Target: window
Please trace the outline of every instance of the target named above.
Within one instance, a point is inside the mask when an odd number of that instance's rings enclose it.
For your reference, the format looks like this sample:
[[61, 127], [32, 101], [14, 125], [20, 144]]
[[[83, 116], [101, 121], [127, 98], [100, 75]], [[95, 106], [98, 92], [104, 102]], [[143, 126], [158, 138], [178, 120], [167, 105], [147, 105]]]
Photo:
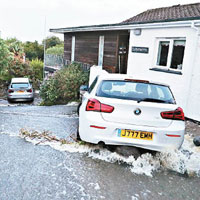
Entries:
[[11, 88], [17, 89], [24, 88], [28, 88], [29, 86], [29, 84], [27, 83], [12, 83]]
[[105, 80], [101, 82], [100, 86], [97, 91], [96, 95], [100, 97], [114, 98], [119, 99], [131, 100], [140, 101], [146, 101], [150, 102], [163, 103], [173, 104], [176, 102], [175, 101], [171, 92], [168, 86], [156, 84], [148, 83], [133, 82], [118, 80]]
[[167, 66], [167, 61], [169, 49], [169, 42], [167, 42], [161, 41], [159, 45], [159, 49], [158, 56], [157, 65], [166, 66]]
[[162, 39], [164, 40], [159, 40], [158, 49], [157, 59], [156, 64], [157, 66], [162, 67], [166, 69], [182, 70], [183, 58], [184, 58], [185, 44], [186, 42], [183, 38], [182, 40], [178, 39]]
[[173, 46], [172, 56], [171, 65], [170, 67], [174, 69], [182, 69], [183, 57], [184, 57], [185, 45], [185, 41], [181, 41], [175, 40]]

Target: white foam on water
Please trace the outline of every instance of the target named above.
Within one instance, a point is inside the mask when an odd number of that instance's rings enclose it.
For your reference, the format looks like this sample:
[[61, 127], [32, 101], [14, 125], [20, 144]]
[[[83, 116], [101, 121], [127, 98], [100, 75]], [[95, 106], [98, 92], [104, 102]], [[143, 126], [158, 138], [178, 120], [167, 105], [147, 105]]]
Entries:
[[76, 106], [80, 103], [76, 102], [71, 102], [67, 104], [65, 105], [67, 106]]
[[148, 153], [141, 155], [137, 160], [132, 156], [124, 157], [114, 152], [111, 152], [96, 145], [82, 144], [76, 143], [76, 142], [68, 144], [62, 144], [58, 141], [42, 141], [38, 139], [34, 139], [26, 137], [25, 140], [34, 144], [43, 145], [48, 145], [55, 149], [59, 151], [66, 151], [72, 153], [79, 153], [84, 154], [93, 159], [99, 159], [106, 162], [113, 163], [120, 163], [118, 164], [125, 163], [130, 169], [130, 171], [136, 174], [143, 174], [152, 177], [155, 172], [159, 170], [171, 170], [183, 174], [187, 174], [190, 176], [195, 176], [200, 177], [200, 147], [196, 147], [193, 143], [193, 138], [186, 134], [184, 142], [180, 150], [167, 150], [161, 153], [157, 153], [154, 157], [152, 154]]
[[16, 112], [4, 111], [0, 111], [0, 114], [17, 115], [27, 116], [40, 117], [46, 117], [61, 118], [78, 118], [78, 117], [77, 113], [67, 114], [54, 114], [40, 113], [36, 113], [20, 112]]
[[183, 174], [187, 173], [190, 176], [196, 175], [196, 176], [200, 177], [200, 147], [196, 147], [193, 143], [193, 139], [191, 136], [187, 135], [185, 135], [185, 139], [183, 144], [180, 150], [169, 150], [160, 154], [160, 158], [162, 166], [163, 167], [177, 172]]
[[98, 183], [89, 183], [88, 186], [90, 186], [94, 188], [96, 190], [100, 190], [100, 187]]

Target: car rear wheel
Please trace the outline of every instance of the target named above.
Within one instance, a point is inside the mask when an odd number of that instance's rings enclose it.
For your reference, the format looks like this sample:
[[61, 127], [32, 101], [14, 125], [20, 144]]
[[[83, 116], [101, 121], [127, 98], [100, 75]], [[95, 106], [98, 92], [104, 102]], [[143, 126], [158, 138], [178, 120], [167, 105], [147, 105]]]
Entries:
[[80, 107], [82, 103], [79, 103], [78, 107], [77, 105], [77, 113], [79, 117], [79, 113]]
[[33, 103], [34, 102], [34, 98], [30, 100], [30, 103]]
[[12, 103], [12, 100], [8, 99], [7, 98], [8, 103]]
[[115, 148], [115, 152], [121, 155], [126, 157], [133, 156], [134, 156], [135, 160], [136, 159], [141, 156], [141, 153], [137, 147], [129, 146], [118, 146]]
[[79, 126], [77, 127], [76, 140], [78, 141], [82, 141], [80, 137], [79, 130]]

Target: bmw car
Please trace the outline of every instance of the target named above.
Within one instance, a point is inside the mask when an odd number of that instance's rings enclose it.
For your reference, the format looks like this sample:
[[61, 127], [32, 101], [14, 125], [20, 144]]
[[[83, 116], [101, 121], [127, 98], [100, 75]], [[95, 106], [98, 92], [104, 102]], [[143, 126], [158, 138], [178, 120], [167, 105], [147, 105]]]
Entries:
[[7, 94], [7, 98], [9, 102], [16, 101], [31, 101], [31, 103], [34, 99], [34, 92], [31, 84], [30, 83], [28, 78], [12, 78], [11, 82], [8, 88]]
[[108, 145], [123, 145], [137, 147], [144, 149], [156, 151], [162, 151], [169, 148], [180, 148], [184, 140], [185, 126], [185, 121], [183, 109], [177, 104], [172, 93], [169, 86], [161, 83], [157, 83], [147, 80], [141, 80], [135, 79], [127, 75], [107, 74], [109, 75], [97, 76], [87, 91], [83, 96], [81, 105], [79, 109], [79, 127], [78, 136], [82, 140], [87, 142], [96, 144], [101, 143]]

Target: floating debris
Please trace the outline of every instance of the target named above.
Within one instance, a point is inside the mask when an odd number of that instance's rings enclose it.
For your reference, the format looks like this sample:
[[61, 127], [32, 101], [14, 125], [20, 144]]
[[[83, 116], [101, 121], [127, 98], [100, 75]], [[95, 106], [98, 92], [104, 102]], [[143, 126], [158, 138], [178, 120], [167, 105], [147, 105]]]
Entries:
[[189, 135], [185, 135], [185, 140], [180, 150], [174, 149], [169, 149], [163, 152], [159, 153], [159, 152], [154, 155], [149, 153], [143, 154], [135, 160], [134, 156], [125, 157], [116, 153], [117, 152], [112, 152], [105, 148], [100, 147], [99, 145], [95, 145], [83, 142], [77, 141], [75, 135], [71, 135], [65, 139], [61, 139], [54, 136], [48, 131], [39, 132], [37, 131], [31, 131], [24, 129], [20, 129], [20, 137], [23, 138], [27, 141], [32, 143], [36, 145], [47, 145], [59, 151], [66, 151], [72, 153], [81, 153], [93, 159], [97, 159], [112, 163], [126, 164], [130, 171], [136, 174], [143, 174], [152, 177], [155, 172], [162, 170], [171, 170], [176, 172], [182, 174], [189, 176], [195, 176], [200, 177], [200, 149], [193, 144], [193, 138]]
[[69, 136], [69, 137], [65, 139], [61, 138], [57, 138], [57, 137], [52, 135], [51, 132], [47, 131], [40, 132], [36, 131], [30, 131], [26, 129], [22, 128], [24, 129], [20, 129], [20, 134], [18, 135], [22, 138], [26, 139], [37, 140], [38, 142], [39, 143], [34, 143], [37, 145], [41, 143], [50, 142], [57, 142], [61, 144], [62, 145], [67, 144], [71, 144], [72, 142], [71, 140], [70, 142], [70, 137], [73, 141], [77, 141], [76, 140], [73, 136]]

